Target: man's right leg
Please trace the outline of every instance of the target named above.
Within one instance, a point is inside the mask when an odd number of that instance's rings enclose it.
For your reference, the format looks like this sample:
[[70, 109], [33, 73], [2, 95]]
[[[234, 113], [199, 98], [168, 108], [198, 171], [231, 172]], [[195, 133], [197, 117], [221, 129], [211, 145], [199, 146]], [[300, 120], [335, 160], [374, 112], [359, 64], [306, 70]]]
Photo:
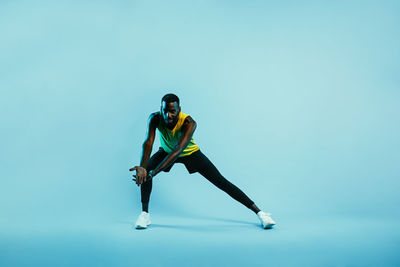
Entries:
[[[150, 196], [152, 189], [152, 179], [150, 180], [145, 182], [140, 186], [141, 188], [141, 193], [142, 211], [148, 212], [148, 208], [150, 197]], [[168, 155], [164, 150], [160, 149], [156, 152], [156, 153], [152, 155], [146, 167], [147, 172], [148, 172], [155, 169], [162, 160]]]

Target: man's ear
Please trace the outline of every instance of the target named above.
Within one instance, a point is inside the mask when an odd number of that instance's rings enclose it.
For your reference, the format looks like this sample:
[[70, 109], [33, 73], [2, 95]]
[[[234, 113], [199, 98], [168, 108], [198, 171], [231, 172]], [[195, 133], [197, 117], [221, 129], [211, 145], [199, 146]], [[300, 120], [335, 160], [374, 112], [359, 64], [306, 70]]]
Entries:
[[179, 114], [181, 111], [181, 107], [179, 107]]

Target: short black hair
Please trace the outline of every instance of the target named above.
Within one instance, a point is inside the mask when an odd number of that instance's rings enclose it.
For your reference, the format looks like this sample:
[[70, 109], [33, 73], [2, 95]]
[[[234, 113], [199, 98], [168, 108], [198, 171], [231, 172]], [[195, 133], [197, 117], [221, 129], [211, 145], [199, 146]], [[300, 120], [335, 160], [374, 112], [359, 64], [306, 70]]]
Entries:
[[173, 102], [177, 102], [178, 106], [180, 105], [180, 101], [178, 97], [179, 96], [174, 95], [176, 94], [169, 93], [169, 94], [164, 95], [161, 101], [161, 104], [164, 100], [167, 103]]

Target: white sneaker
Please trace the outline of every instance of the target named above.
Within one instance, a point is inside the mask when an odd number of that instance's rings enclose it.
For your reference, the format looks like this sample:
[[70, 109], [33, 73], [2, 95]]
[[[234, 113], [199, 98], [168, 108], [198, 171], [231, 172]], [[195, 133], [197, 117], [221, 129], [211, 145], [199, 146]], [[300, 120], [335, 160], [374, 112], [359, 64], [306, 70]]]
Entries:
[[147, 226], [151, 224], [150, 218], [150, 214], [144, 211], [139, 215], [139, 216], [136, 222], [135, 227], [137, 229], [143, 229], [147, 228]]
[[259, 218], [263, 228], [265, 229], [269, 229], [273, 227], [272, 226], [276, 224], [275, 221], [273, 221], [271, 217], [270, 218], [271, 213], [266, 213], [262, 211], [261, 211], [257, 213], [257, 215]]

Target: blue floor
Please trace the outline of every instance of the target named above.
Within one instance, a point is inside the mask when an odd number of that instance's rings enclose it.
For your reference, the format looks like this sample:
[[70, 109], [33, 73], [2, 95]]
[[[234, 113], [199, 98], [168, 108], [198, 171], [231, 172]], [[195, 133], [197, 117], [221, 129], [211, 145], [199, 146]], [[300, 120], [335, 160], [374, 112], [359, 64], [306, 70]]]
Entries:
[[329, 217], [284, 217], [274, 216], [277, 223], [275, 229], [265, 230], [260, 227], [256, 217], [252, 215], [237, 218], [233, 215], [213, 217], [204, 215], [192, 216], [169, 216], [153, 214], [152, 225], [146, 230], [137, 230], [132, 227], [136, 217], [117, 218], [112, 222], [85, 222], [85, 224], [63, 222], [56, 224], [39, 224], [34, 226], [21, 222], [21, 226], [3, 229], [1, 236], [1, 253], [0, 266], [400, 266], [400, 231], [398, 230], [399, 220], [382, 219], [367, 216], [363, 218]]

